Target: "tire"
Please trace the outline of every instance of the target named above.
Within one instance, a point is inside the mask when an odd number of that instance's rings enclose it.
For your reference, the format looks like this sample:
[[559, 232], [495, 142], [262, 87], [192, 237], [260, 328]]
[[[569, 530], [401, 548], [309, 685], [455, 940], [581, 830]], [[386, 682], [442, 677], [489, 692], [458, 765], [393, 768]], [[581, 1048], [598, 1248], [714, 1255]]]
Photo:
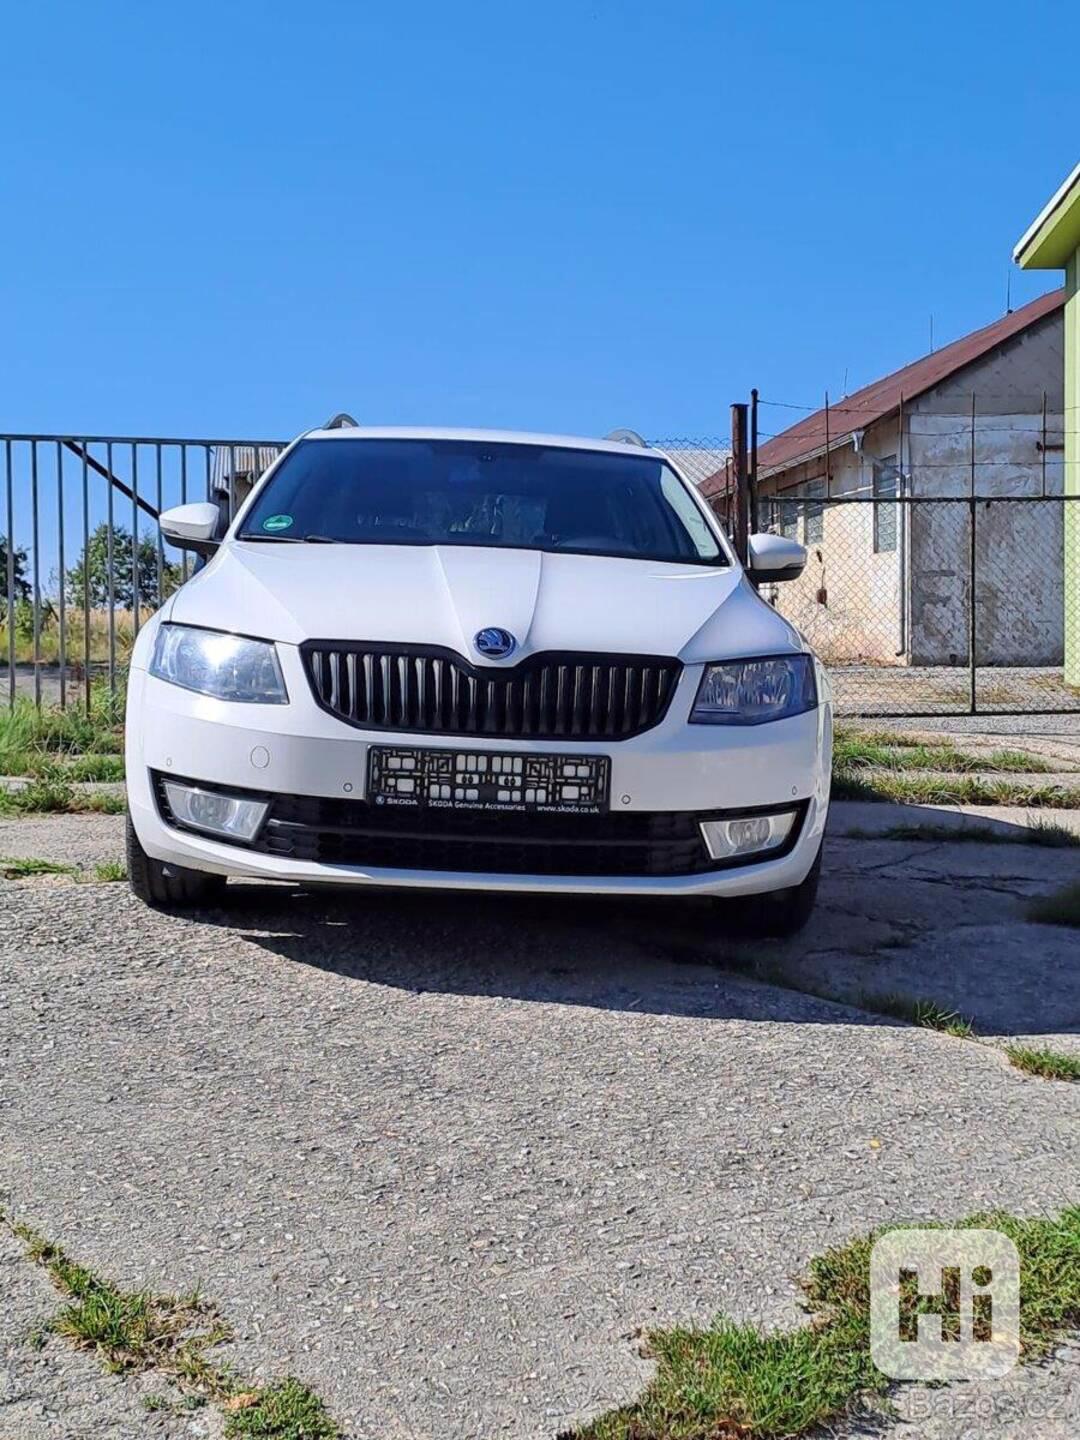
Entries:
[[129, 884], [133, 893], [148, 906], [165, 911], [183, 910], [220, 904], [224, 898], [226, 883], [225, 877], [165, 863], [148, 856], [141, 845], [129, 814], [126, 818], [126, 853]]
[[821, 845], [808, 875], [799, 885], [781, 890], [720, 901], [724, 922], [730, 927], [731, 933], [750, 938], [787, 938], [799, 933], [808, 922], [815, 906], [820, 877], [823, 849]]

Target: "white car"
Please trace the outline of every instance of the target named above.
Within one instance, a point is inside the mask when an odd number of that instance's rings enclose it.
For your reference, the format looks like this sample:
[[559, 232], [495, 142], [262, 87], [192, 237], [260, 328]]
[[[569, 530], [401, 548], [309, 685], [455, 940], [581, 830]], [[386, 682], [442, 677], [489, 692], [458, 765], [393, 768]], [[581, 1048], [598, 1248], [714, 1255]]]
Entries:
[[215, 504], [184, 504], [160, 516], [166, 540], [209, 558], [141, 631], [131, 661], [127, 711], [128, 869], [135, 894], [166, 909], [220, 901], [228, 875], [320, 884], [721, 898], [732, 929], [775, 934], [798, 930], [814, 906], [829, 797], [832, 727], [827, 678], [799, 632], [758, 595], [754, 584], [794, 578], [806, 562], [803, 547], [778, 535], [751, 536], [747, 572], [713, 514], [672, 458], [641, 443], [479, 430], [365, 428], [339, 422], [293, 441], [253, 490], [224, 534]]

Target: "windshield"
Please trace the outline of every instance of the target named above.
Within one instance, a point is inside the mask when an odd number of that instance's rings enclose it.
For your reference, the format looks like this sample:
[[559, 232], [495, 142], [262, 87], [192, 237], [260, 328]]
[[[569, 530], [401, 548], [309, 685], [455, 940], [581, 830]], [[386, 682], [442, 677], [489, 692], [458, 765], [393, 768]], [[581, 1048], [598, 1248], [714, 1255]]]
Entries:
[[727, 564], [720, 544], [684, 483], [660, 458], [531, 445], [448, 440], [344, 439], [302, 441], [285, 457], [244, 518], [237, 537], [248, 540], [330, 542], [357, 544], [451, 545], [546, 550], [714, 565]]

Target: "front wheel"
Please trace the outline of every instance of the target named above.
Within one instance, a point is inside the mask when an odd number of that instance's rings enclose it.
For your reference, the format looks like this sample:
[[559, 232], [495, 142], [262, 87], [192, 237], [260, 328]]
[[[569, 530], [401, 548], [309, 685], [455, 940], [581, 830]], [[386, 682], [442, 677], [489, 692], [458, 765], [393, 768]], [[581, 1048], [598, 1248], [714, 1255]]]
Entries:
[[126, 852], [128, 877], [131, 890], [139, 899], [153, 908], [169, 911], [209, 906], [223, 901], [226, 884], [225, 877], [206, 873], [160, 861], [149, 856], [141, 846], [129, 813], [126, 818]]
[[823, 845], [819, 849], [809, 873], [799, 885], [785, 889], [719, 901], [724, 922], [734, 934], [751, 938], [787, 938], [800, 932], [808, 922], [815, 906], [820, 877]]

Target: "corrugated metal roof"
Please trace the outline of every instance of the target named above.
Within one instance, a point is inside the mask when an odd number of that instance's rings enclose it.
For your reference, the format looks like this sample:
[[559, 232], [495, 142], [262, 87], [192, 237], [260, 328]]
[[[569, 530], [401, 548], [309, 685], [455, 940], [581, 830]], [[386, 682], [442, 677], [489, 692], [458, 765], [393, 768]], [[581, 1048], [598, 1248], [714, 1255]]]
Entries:
[[227, 488], [230, 475], [258, 478], [280, 453], [284, 446], [238, 444], [232, 445], [220, 445], [215, 448], [212, 473], [215, 487]]
[[[1064, 288], [1044, 295], [999, 320], [968, 335], [839, 400], [828, 412], [828, 445], [830, 450], [847, 441], [854, 431], [864, 429], [897, 410], [902, 399], [911, 401], [1062, 307], [1065, 301]], [[826, 444], [826, 413], [823, 407], [758, 447], [758, 477], [782, 470], [824, 451]], [[723, 489], [724, 477], [720, 472], [702, 486], [703, 494], [712, 495]]]

